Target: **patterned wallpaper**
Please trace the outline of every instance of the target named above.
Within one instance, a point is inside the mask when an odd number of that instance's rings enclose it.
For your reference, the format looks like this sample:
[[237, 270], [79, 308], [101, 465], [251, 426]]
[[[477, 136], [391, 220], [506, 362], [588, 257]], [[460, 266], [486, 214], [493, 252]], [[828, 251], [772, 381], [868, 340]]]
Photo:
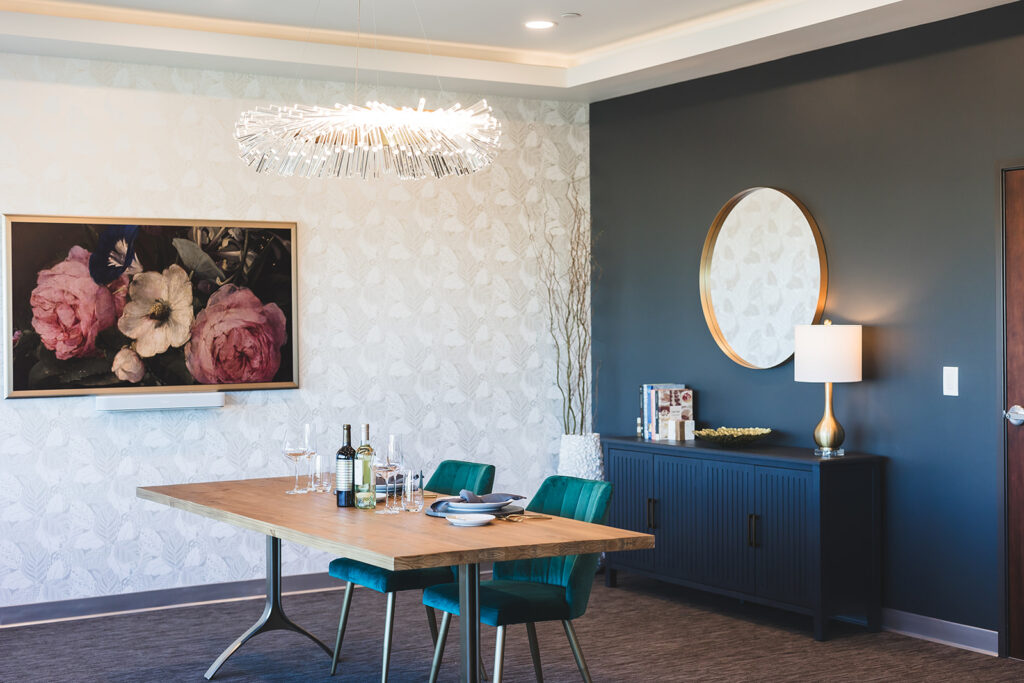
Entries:
[[[0, 109], [0, 212], [95, 216], [284, 220], [298, 222], [301, 390], [230, 393], [225, 409], [119, 414], [95, 413], [92, 398], [28, 399], [0, 401], [0, 606], [262, 577], [265, 545], [261, 536], [136, 499], [136, 485], [283, 475], [289, 467], [277, 450], [286, 426], [313, 422], [321, 444], [339, 445], [342, 422], [369, 422], [378, 436], [396, 431], [427, 472], [443, 458], [468, 458], [497, 464], [496, 489], [530, 492], [554, 469], [559, 434], [558, 401], [531, 236], [545, 221], [568, 220], [567, 178], [588, 175], [588, 107], [577, 103], [489, 98], [504, 127], [501, 153], [493, 167], [471, 177], [428, 182], [305, 180], [258, 176], [237, 159], [231, 133], [239, 111], [263, 102], [330, 104], [351, 99], [353, 85], [91, 61], [0, 54], [0, 85], [6, 105]], [[325, 571], [328, 555], [285, 543], [285, 574]], [[362, 96], [416, 103], [420, 91], [394, 88], [365, 92]], [[477, 97], [461, 93], [463, 105]]]

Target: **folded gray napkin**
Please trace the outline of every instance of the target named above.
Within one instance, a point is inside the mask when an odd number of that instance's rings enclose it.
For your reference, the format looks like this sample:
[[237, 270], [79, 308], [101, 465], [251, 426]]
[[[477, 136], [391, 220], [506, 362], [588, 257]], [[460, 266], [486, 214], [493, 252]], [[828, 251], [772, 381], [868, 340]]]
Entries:
[[445, 512], [449, 502], [456, 501], [462, 501], [470, 503], [489, 503], [510, 502], [514, 500], [520, 500], [526, 497], [518, 494], [498, 493], [493, 493], [480, 496], [475, 494], [470, 491], [463, 489], [458, 497], [440, 499], [431, 504], [430, 508], [435, 512]]

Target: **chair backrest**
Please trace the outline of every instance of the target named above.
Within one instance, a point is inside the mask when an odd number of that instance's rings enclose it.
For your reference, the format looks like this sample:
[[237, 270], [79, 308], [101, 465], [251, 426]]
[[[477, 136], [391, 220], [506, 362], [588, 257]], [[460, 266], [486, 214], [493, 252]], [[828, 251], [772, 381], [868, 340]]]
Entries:
[[479, 495], [491, 493], [496, 469], [494, 465], [455, 460], [444, 460], [439, 465], [427, 483], [426, 490], [446, 495], [458, 495], [463, 488]]
[[[562, 586], [566, 588], [566, 597], [573, 619], [583, 615], [586, 609], [600, 554], [582, 555], [542, 558], [495, 563], [493, 576], [499, 580], [523, 580]], [[570, 518], [587, 522], [602, 523], [606, 520], [612, 489], [610, 482], [583, 479], [559, 475], [547, 477], [526, 509], [543, 514]], [[544, 522], [524, 522], [528, 524]]]

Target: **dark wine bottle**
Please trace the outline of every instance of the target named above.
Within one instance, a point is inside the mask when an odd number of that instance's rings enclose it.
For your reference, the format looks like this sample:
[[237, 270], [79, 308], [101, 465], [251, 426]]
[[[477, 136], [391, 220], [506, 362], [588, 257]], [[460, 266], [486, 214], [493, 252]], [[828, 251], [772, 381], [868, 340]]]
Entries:
[[336, 491], [338, 507], [351, 507], [355, 506], [354, 469], [356, 452], [352, 445], [350, 424], [343, 425], [344, 443], [338, 450], [336, 456]]

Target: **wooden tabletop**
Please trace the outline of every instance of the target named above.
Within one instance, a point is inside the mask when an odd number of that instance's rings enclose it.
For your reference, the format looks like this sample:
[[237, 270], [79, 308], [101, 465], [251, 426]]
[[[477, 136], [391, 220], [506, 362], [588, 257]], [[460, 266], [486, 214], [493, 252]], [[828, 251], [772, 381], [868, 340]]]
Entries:
[[654, 548], [654, 536], [558, 517], [514, 523], [497, 520], [484, 527], [455, 528], [444, 519], [427, 516], [424, 512], [380, 515], [372, 511], [337, 507], [334, 494], [286, 495], [294, 482], [294, 477], [281, 477], [161, 486], [137, 487], [137, 496], [244, 528], [392, 570], [396, 570], [599, 552]]

